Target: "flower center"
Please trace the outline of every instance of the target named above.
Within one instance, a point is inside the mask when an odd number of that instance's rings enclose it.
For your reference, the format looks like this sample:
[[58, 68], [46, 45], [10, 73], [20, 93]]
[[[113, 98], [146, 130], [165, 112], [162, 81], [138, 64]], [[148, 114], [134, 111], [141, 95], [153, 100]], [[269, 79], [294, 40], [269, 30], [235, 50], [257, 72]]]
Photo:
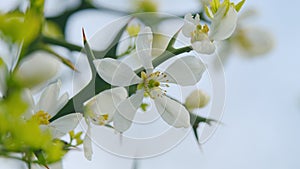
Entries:
[[156, 96], [160, 96], [161, 93], [165, 95], [166, 91], [166, 90], [161, 89], [161, 87], [169, 87], [168, 84], [161, 84], [161, 81], [164, 79], [166, 79], [165, 82], [168, 82], [167, 77], [167, 75], [161, 72], [157, 71], [157, 72], [152, 73], [148, 75], [144, 72], [141, 72], [141, 77], [143, 80], [144, 81], [137, 86], [138, 91], [139, 89], [143, 89], [145, 90], [144, 95], [146, 96], [150, 96], [153, 100], [155, 97], [155, 95], [153, 95], [153, 91], [157, 91], [158, 95]]
[[100, 115], [96, 114], [92, 117], [91, 118], [93, 123], [99, 125], [105, 125], [107, 120], [108, 120], [109, 115], [107, 114]]
[[200, 41], [204, 40], [208, 38], [208, 34], [209, 30], [208, 26], [206, 24], [203, 26], [199, 24], [193, 32], [191, 32], [191, 38], [192, 36], [191, 41], [192, 43], [196, 41]]
[[51, 117], [48, 113], [42, 110], [39, 111], [32, 116], [32, 119], [36, 121], [41, 125], [46, 125], [50, 124], [50, 121], [49, 121]]

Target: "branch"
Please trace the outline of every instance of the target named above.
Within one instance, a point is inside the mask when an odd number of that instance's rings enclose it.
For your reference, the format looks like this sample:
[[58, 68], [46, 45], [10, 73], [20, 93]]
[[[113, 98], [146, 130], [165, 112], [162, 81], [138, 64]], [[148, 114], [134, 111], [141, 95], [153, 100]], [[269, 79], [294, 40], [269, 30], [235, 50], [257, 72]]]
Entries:
[[73, 51], [78, 51], [78, 52], [82, 51], [83, 47], [76, 45], [70, 43], [62, 39], [56, 39], [51, 37], [43, 36], [42, 35], [42, 39], [41, 37], [42, 42], [50, 44], [55, 45], [61, 46]]

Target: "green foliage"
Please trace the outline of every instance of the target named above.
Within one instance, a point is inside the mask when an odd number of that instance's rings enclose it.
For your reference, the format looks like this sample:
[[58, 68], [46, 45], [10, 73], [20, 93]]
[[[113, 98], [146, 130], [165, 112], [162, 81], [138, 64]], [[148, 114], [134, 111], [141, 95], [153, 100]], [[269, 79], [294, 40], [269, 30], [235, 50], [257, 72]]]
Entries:
[[5, 100], [0, 101], [0, 155], [6, 157], [13, 157], [15, 153], [20, 153], [24, 157], [20, 159], [28, 163], [33, 163], [34, 157], [35, 152], [39, 152], [40, 159], [44, 159], [43, 160], [35, 162], [44, 165], [59, 161], [65, 153], [63, 149], [63, 144], [52, 140], [52, 136], [48, 130], [44, 131], [40, 129], [39, 122], [34, 119], [25, 120], [24, 115], [26, 113], [28, 106], [26, 102], [22, 98], [22, 90], [18, 90], [8, 96]]
[[42, 20], [40, 16], [34, 12], [30, 11], [25, 12], [27, 13], [15, 12], [13, 12], [4, 14], [0, 14], [0, 35], [9, 42], [14, 43], [22, 44], [24, 48], [27, 47], [32, 42], [36, 39], [39, 34], [41, 28]]

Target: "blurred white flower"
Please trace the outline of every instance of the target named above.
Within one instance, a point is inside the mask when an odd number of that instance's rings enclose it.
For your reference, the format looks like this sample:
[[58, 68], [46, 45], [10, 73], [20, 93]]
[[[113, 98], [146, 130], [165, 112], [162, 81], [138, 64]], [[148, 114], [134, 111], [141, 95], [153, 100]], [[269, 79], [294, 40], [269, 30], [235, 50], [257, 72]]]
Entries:
[[92, 127], [90, 123], [92, 123], [96, 125], [105, 125], [113, 121], [114, 114], [117, 107], [120, 103], [128, 97], [127, 91], [125, 88], [121, 87], [115, 87], [117, 88], [110, 89], [103, 91], [97, 95], [90, 99], [84, 103], [84, 110], [86, 122], [88, 126], [87, 132], [85, 136], [83, 144], [85, 157], [89, 160], [93, 159], [92, 158], [93, 150], [92, 152], [91, 133], [91, 127]]
[[189, 127], [189, 113], [180, 103], [166, 96], [165, 91], [160, 87], [167, 87], [168, 83], [172, 83], [183, 86], [187, 86], [196, 84], [200, 80], [205, 68], [204, 64], [197, 58], [193, 56], [185, 56], [174, 61], [174, 63], [167, 67], [165, 71], [162, 72], [155, 70], [152, 64], [152, 44], [153, 36], [150, 28], [146, 26], [139, 34], [136, 41], [136, 46], [137, 54], [146, 72], [141, 72], [141, 77], [137, 76], [131, 68], [123, 62], [109, 58], [94, 60], [94, 63], [98, 73], [102, 79], [114, 86], [128, 86], [138, 84], [136, 93], [123, 101], [118, 105], [115, 111], [113, 120], [115, 129], [121, 133], [127, 130], [131, 125], [137, 109], [141, 106], [144, 95], [149, 96], [154, 100], [157, 110], [168, 124], [178, 128], [181, 127]]
[[33, 97], [30, 91], [26, 90], [24, 94], [24, 100], [28, 101], [29, 106], [29, 110], [23, 117], [27, 120], [33, 118], [39, 121], [40, 127], [44, 130], [49, 129], [52, 134], [53, 138], [59, 138], [63, 136], [74, 129], [82, 118], [82, 114], [78, 113], [74, 113], [66, 115], [55, 120], [51, 122], [49, 120], [57, 114], [59, 110], [63, 108], [68, 101], [68, 95], [69, 94], [65, 93], [61, 96], [59, 96], [61, 84], [59, 80], [58, 82], [51, 84], [47, 87], [45, 89], [41, 95], [39, 100], [37, 104], [34, 103]]
[[273, 48], [274, 42], [273, 38], [271, 34], [265, 30], [255, 27], [248, 27], [246, 28], [241, 28], [236, 31], [236, 33], [232, 40], [234, 44], [242, 54], [249, 56], [255, 56], [262, 55], [267, 53]]
[[18, 67], [16, 68], [15, 73], [16, 80], [25, 87], [30, 88], [32, 88], [38, 85], [40, 85], [52, 78], [56, 75], [59, 69], [60, 65], [60, 61], [51, 55], [45, 52], [38, 51], [28, 56], [23, 60], [22, 61]]

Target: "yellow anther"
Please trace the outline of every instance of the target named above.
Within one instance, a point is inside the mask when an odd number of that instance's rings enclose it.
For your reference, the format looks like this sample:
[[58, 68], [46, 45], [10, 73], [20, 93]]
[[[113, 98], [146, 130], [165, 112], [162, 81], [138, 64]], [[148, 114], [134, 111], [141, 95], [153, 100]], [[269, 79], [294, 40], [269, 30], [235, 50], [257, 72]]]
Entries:
[[50, 124], [49, 119], [50, 121], [51, 116], [46, 112], [42, 110], [39, 111], [32, 116], [32, 119], [36, 121], [41, 125], [46, 125]]
[[102, 116], [105, 121], [108, 120], [108, 116], [109, 118], [108, 114], [106, 114], [102, 115]]
[[147, 79], [147, 77], [146, 73], [142, 71], [141, 73], [141, 77], [143, 80]]
[[209, 32], [209, 27], [205, 24], [202, 28], [202, 32], [207, 33]]
[[[165, 84], [161, 84], [161, 81], [163, 81], [163, 79], [167, 78], [167, 76], [166, 74], [159, 71], [157, 71], [148, 75], [147, 76], [145, 72], [141, 72], [141, 77], [143, 80], [144, 81], [139, 84], [138, 83], [137, 90], [144, 89], [144, 96], [147, 97], [149, 96], [150, 97], [154, 99], [157, 96], [153, 96], [153, 91], [158, 91], [165, 92], [167, 91], [162, 90], [161, 87], [167, 87], [169, 86]], [[169, 80], [164, 80], [167, 81]], [[161, 92], [157, 92], [159, 93]]]
[[196, 28], [198, 29], [196, 30], [201, 30], [202, 28], [202, 27], [199, 23]]
[[155, 88], [156, 87], [160, 86], [160, 82], [156, 81], [154, 83]]
[[107, 120], [108, 120], [109, 116], [108, 114], [98, 115], [100, 114], [94, 114], [94, 116], [93, 117], [89, 117], [91, 118], [93, 123], [99, 125], [105, 125]]

